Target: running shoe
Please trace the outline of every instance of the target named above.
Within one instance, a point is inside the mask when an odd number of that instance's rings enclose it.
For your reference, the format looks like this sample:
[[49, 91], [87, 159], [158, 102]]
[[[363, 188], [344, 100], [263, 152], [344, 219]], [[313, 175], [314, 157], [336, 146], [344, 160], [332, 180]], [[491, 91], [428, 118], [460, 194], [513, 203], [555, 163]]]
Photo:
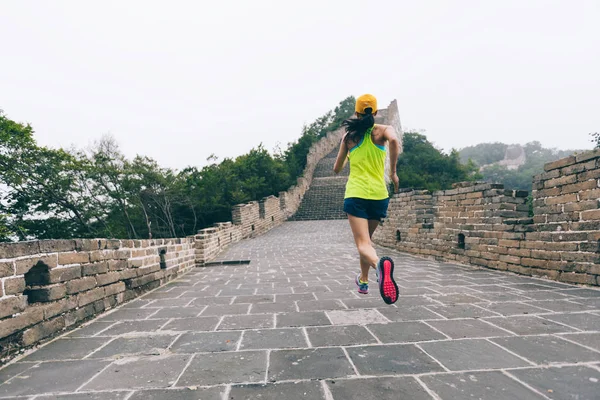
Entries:
[[355, 281], [355, 282], [358, 288], [358, 293], [363, 294], [368, 294], [368, 282], [363, 282], [360, 278], [360, 273], [356, 276]]
[[399, 294], [398, 287], [393, 277], [394, 268], [394, 264], [392, 259], [388, 257], [382, 257], [377, 264], [377, 275], [379, 288], [381, 296], [385, 303], [390, 304], [394, 304], [398, 300]]

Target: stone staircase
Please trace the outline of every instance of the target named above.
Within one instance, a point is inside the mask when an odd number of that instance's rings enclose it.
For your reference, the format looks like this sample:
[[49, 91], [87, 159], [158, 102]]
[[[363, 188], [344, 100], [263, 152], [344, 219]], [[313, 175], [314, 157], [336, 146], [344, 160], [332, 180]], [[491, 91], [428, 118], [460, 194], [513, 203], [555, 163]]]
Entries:
[[294, 221], [325, 220], [345, 219], [346, 215], [343, 211], [343, 203], [345, 188], [349, 173], [349, 167], [347, 163], [342, 171], [338, 176], [333, 172], [333, 168], [338, 152], [338, 148], [336, 148], [321, 160], [316, 166], [312, 183], [309, 189], [306, 193], [298, 210], [289, 220]]

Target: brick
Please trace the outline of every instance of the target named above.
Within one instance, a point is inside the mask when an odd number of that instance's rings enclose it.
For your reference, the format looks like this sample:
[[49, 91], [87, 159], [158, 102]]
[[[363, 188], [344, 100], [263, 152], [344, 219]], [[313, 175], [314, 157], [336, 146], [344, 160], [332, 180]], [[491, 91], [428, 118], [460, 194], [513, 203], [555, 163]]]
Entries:
[[50, 270], [48, 274], [49, 278], [48, 283], [58, 283], [73, 280], [81, 277], [81, 270], [82, 270], [81, 266], [75, 266], [73, 267], [57, 268]]
[[578, 163], [582, 163], [591, 160], [600, 158], [600, 150], [598, 149], [594, 149], [596, 150], [589, 151], [582, 153], [576, 155], [576, 162]]
[[577, 175], [578, 181], [596, 180], [600, 178], [600, 168], [596, 168], [598, 169], [594, 169], [587, 171], [583, 172]]
[[598, 188], [598, 184], [596, 180], [589, 180], [591, 181], [587, 181], [574, 184], [570, 185], [563, 186], [561, 189], [561, 193], [563, 194], [583, 192], [583, 191], [592, 190]]
[[11, 276], [15, 275], [15, 269], [14, 262], [10, 261], [6, 262], [0, 262], [0, 278]]
[[22, 295], [25, 290], [26, 286], [25, 277], [12, 277], [14, 278], [9, 278], [4, 281], [4, 291], [6, 295]]
[[77, 279], [73, 280], [66, 283], [67, 292], [69, 295], [74, 294], [86, 291], [95, 288], [97, 284], [95, 278], [90, 276]]
[[97, 263], [85, 264], [81, 266], [82, 268], [82, 276], [84, 276], [95, 275], [105, 273], [109, 270], [109, 263], [107, 262], [99, 262]]
[[561, 188], [559, 187], [552, 187], [554, 188], [550, 188], [541, 190], [536, 190], [531, 194], [536, 198], [541, 198], [557, 196], [561, 194]]
[[58, 256], [58, 262], [60, 265], [83, 264], [90, 262], [90, 253], [86, 252], [70, 252], [68, 253], [60, 253]]
[[549, 261], [545, 260], [541, 260], [530, 258], [522, 258], [521, 260], [521, 264], [526, 267], [546, 268]]
[[79, 307], [81, 307], [87, 305], [100, 299], [104, 297], [104, 288], [97, 288], [86, 292], [80, 293], [78, 296], [78, 303]]
[[569, 272], [564, 272], [559, 275], [558, 280], [562, 282], [570, 283], [595, 285], [597, 282], [594, 275], [582, 274], [575, 273]]
[[29, 346], [34, 344], [45, 338], [49, 337], [59, 332], [65, 328], [65, 320], [64, 316], [60, 316], [48, 321], [44, 321], [31, 328], [30, 328], [23, 332], [22, 343], [25, 346]]
[[6, 243], [0, 243], [0, 258], [6, 258], [4, 259], [21, 257], [34, 255], [39, 253], [39, 241], [26, 241], [28, 242]]
[[578, 231], [600, 231], [600, 221], [583, 221], [581, 222], [573, 222], [570, 226], [571, 230]]
[[508, 264], [518, 264], [521, 262], [521, 258], [519, 257], [507, 255], [501, 255], [499, 259], [502, 262], [504, 262]]
[[563, 195], [555, 197], [547, 198], [545, 200], [545, 205], [564, 204], [568, 203], [577, 202], [578, 198], [577, 194], [565, 194], [567, 195]]
[[35, 266], [45, 265], [49, 268], [55, 268], [57, 265], [57, 257], [53, 255], [50, 256], [36, 257], [25, 259], [15, 261], [16, 271], [16, 275], [23, 275], [30, 271], [29, 270]]
[[548, 163], [544, 166], [544, 170], [546, 171], [550, 171], [572, 165], [576, 163], [576, 160], [575, 156], [571, 156], [549, 163]]
[[572, 262], [595, 263], [600, 263], [600, 254], [596, 253], [591, 253], [581, 251], [583, 252], [564, 252], [560, 254], [562, 261]]
[[588, 239], [588, 235], [586, 233], [576, 232], [560, 232], [558, 233], [552, 233], [552, 237], [553, 241], [558, 242], [576, 242], [585, 241]]
[[582, 201], [575, 203], [564, 204], [564, 212], [583, 211], [594, 209], [598, 209], [598, 201], [596, 200], [590, 200], [586, 201]]
[[518, 240], [499, 240], [499, 246], [504, 247], [520, 248], [520, 241]]
[[131, 259], [127, 260], [128, 268], [138, 268], [143, 266], [144, 264], [144, 260], [140, 258], [138, 259]]
[[[31, 308], [18, 315], [11, 318], [3, 319], [0, 323], [0, 339], [9, 336], [18, 332], [43, 320], [44, 316], [42, 309]], [[0, 299], [0, 313], [2, 308]]]
[[[0, 318], [4, 318], [22, 312], [26, 309], [27, 305], [27, 297], [23, 296], [16, 296], [12, 297], [7, 297], [0, 299]], [[0, 321], [1, 326], [5, 321]]]
[[539, 250], [532, 250], [531, 253], [531, 258], [546, 260], [554, 260], [556, 261], [561, 260], [561, 254], [562, 253], [558, 252]]
[[76, 246], [76, 250], [82, 252], [86, 252], [98, 250], [101, 248], [101, 244], [102, 242], [101, 240], [89, 239], [77, 239], [76, 241], [75, 239]]
[[559, 170], [553, 170], [551, 171], [544, 172], [542, 173], [534, 176], [533, 179], [535, 181], [545, 181], [550, 179], [557, 178], [561, 175]]
[[121, 280], [121, 276], [120, 272], [114, 271], [116, 272], [109, 272], [105, 274], [100, 274], [95, 276], [97, 283], [98, 286], [104, 286], [118, 281]]
[[43, 253], [52, 253], [74, 251], [75, 249], [75, 240], [43, 240], [39, 242], [40, 252]]
[[581, 219], [585, 221], [594, 220], [594, 221], [599, 220], [600, 220], [600, 209], [595, 209], [597, 210], [593, 210], [583, 211], [581, 214]]
[[579, 193], [579, 197], [581, 201], [588, 200], [596, 200], [600, 199], [600, 189], [596, 189], [594, 190], [590, 190], [585, 192]]
[[525, 249], [521, 249], [510, 248], [508, 249], [508, 253], [510, 256], [523, 257], [531, 257], [531, 250]]
[[105, 287], [105, 295], [108, 296], [114, 295], [125, 291], [126, 287], [124, 282], [119, 282], [112, 285]]
[[47, 302], [60, 299], [65, 297], [67, 292], [65, 284], [53, 284], [55, 285], [43, 286], [37, 286], [27, 289], [25, 293], [28, 297], [30, 303], [43, 302]]
[[49, 319], [57, 315], [59, 315], [71, 310], [77, 308], [77, 303], [75, 298], [71, 297], [69, 298], [61, 299], [56, 301], [39, 305], [38, 307], [43, 310], [44, 314], [44, 319]]

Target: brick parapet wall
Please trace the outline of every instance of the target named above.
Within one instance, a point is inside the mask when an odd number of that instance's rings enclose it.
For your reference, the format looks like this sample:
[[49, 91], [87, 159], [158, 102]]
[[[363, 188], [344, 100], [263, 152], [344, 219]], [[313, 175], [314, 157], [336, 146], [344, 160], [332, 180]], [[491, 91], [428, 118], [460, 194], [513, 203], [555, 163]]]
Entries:
[[67, 328], [72, 327], [104, 311], [114, 307], [162, 284], [187, 271], [194, 266], [194, 245], [192, 239], [124, 240], [100, 240], [61, 240], [39, 241], [0, 244], [0, 356], [0, 360], [19, 348], [30, 346]]
[[[396, 195], [390, 202], [389, 215], [384, 224], [373, 236], [376, 243], [410, 253], [536, 276], [542, 276], [565, 282], [599, 285], [600, 265], [599, 241], [600, 237], [600, 151], [592, 151], [547, 164], [544, 173], [535, 177], [533, 194], [534, 218], [528, 218], [527, 192], [506, 190], [500, 185], [473, 183], [458, 184], [454, 189], [440, 192], [412, 191]], [[464, 242], [460, 244], [459, 235], [464, 235]]]

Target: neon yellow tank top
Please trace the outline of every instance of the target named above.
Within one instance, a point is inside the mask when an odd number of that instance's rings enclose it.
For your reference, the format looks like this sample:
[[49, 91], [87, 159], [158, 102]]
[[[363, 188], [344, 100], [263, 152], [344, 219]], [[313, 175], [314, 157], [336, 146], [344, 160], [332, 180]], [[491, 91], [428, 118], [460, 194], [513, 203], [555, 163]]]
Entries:
[[349, 150], [348, 157], [350, 165], [350, 172], [348, 181], [346, 187], [345, 198], [358, 198], [372, 200], [380, 200], [388, 198], [389, 196], [385, 181], [385, 165], [386, 151], [385, 147], [373, 143], [372, 136], [373, 126], [365, 134], [357, 146]]

